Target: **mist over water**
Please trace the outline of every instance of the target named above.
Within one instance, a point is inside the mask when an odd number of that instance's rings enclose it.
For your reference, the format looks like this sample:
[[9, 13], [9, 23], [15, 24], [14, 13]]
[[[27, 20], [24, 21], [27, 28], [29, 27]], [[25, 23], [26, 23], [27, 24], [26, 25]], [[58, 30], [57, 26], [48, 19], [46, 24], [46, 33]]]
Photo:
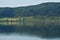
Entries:
[[39, 22], [35, 21], [37, 22], [0, 22], [0, 40], [59, 40], [60, 38], [60, 22], [59, 21], [53, 22], [47, 22], [49, 21], [45, 22], [47, 21], [43, 22]]

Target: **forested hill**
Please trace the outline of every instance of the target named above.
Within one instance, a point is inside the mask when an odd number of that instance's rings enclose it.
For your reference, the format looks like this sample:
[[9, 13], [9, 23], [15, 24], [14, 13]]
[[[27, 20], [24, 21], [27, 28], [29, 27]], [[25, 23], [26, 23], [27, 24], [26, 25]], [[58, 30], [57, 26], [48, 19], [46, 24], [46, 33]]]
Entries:
[[6, 7], [5, 8], [1, 7], [0, 8], [0, 18], [3, 17], [14, 17], [27, 16], [60, 16], [60, 3], [56, 2], [46, 2], [48, 3], [44, 3], [36, 5], [31, 6], [19, 7], [12, 8]]

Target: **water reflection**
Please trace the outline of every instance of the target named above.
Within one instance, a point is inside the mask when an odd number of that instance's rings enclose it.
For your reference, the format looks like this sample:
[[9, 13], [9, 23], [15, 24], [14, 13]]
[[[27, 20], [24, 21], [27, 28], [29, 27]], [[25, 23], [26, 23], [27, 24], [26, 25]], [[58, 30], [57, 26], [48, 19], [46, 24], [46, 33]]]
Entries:
[[0, 33], [7, 34], [15, 33], [19, 33], [20, 35], [24, 35], [22, 34], [26, 35], [35, 36], [41, 38], [49, 38], [47, 39], [54, 38], [60, 38], [60, 22], [0, 22]]

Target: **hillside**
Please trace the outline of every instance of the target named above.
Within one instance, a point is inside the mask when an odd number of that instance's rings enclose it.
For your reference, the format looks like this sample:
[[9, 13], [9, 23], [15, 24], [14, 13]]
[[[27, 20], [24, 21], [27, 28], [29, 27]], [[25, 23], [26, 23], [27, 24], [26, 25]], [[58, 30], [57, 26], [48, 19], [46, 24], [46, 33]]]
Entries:
[[14, 17], [27, 16], [25, 17], [32, 16], [49, 16], [47, 17], [52, 16], [60, 16], [60, 3], [56, 2], [46, 2], [48, 3], [44, 3], [36, 5], [31, 6], [21, 7], [9, 8], [10, 7], [2, 8], [4, 7], [0, 8], [0, 18], [5, 17]]

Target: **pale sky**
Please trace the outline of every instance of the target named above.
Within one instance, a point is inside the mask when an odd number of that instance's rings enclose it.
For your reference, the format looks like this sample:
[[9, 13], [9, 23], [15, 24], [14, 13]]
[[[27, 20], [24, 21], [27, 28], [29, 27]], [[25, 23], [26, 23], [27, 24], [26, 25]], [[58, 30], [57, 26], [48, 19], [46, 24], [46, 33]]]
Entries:
[[46, 2], [60, 2], [60, 0], [0, 0], [0, 7], [14, 7], [25, 6], [34, 5]]

